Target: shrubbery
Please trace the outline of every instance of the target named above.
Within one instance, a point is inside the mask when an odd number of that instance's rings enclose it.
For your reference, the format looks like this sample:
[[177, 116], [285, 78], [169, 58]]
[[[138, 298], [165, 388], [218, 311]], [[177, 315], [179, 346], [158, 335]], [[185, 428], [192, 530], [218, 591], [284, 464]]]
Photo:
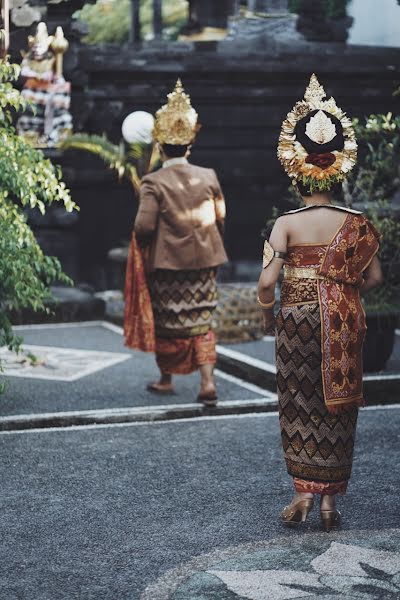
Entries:
[[12, 123], [15, 111], [23, 110], [26, 105], [25, 101], [13, 84], [19, 73], [19, 67], [1, 59], [0, 64], [0, 282], [0, 346], [6, 346], [17, 351], [21, 340], [13, 334], [9, 316], [10, 311], [29, 308], [35, 311], [46, 310], [46, 302], [51, 299], [50, 285], [55, 281], [70, 282], [63, 273], [59, 261], [55, 258], [45, 256], [26, 221], [23, 208], [37, 208], [44, 214], [47, 205], [53, 202], [62, 202], [68, 212], [76, 208], [65, 185], [61, 180], [61, 172], [44, 157], [43, 152], [34, 148], [16, 133]]
[[[75, 18], [86, 24], [88, 28], [88, 33], [84, 40], [87, 44], [108, 43], [122, 43], [128, 41], [130, 26], [130, 0], [99, 0], [93, 5], [89, 4], [75, 14]], [[187, 22], [188, 4], [186, 0], [164, 0], [163, 9], [164, 35], [170, 39], [174, 39], [183, 25]], [[144, 39], [152, 33], [152, 0], [141, 0], [141, 13], [142, 35]]]

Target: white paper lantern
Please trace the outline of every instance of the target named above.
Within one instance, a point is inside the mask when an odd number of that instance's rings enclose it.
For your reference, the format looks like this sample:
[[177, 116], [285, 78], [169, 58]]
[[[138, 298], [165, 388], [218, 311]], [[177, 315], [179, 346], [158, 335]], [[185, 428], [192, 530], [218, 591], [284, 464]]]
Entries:
[[154, 126], [154, 117], [150, 113], [143, 111], [135, 111], [126, 117], [122, 125], [122, 135], [126, 142], [130, 143], [151, 144], [153, 140], [152, 134]]

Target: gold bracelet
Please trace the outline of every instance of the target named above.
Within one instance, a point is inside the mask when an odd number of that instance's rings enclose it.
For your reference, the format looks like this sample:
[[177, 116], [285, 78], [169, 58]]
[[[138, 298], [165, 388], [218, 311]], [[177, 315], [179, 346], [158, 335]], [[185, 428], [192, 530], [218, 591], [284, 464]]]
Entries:
[[263, 303], [260, 299], [258, 295], [258, 302], [260, 306], [264, 309], [272, 309], [275, 304], [275, 299], [272, 301], [268, 303]]

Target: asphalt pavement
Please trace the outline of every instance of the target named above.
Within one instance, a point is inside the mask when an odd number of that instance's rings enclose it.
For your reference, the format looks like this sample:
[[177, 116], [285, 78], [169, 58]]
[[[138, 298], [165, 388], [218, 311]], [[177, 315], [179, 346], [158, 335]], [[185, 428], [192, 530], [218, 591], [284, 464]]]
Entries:
[[[1, 454], [0, 600], [206, 600], [278, 600], [282, 598], [390, 598], [398, 598], [400, 564], [399, 469], [400, 408], [363, 410], [360, 417], [353, 477], [347, 496], [339, 502], [345, 518], [342, 533], [321, 534], [317, 509], [303, 530], [287, 530], [279, 523], [278, 514], [291, 495], [291, 480], [286, 474], [280, 444], [278, 420], [275, 414], [199, 418], [194, 420], [0, 433]], [[327, 562], [333, 573], [339, 570], [342, 576], [330, 579], [319, 574], [327, 561], [317, 558], [327, 552], [334, 555]], [[354, 594], [336, 592], [356, 586]]]
[[[120, 328], [104, 323], [81, 323], [83, 324], [54, 326], [49, 325], [26, 327], [17, 330], [24, 338], [23, 349], [27, 347], [36, 357], [38, 363], [31, 368], [28, 363], [13, 369], [11, 374], [6, 365], [7, 385], [0, 403], [0, 418], [9, 416], [78, 411], [95, 411], [115, 409], [195, 404], [199, 388], [199, 377], [197, 373], [185, 377], [179, 376], [175, 378], [176, 394], [172, 396], [158, 396], [146, 391], [146, 384], [157, 380], [159, 374], [153, 355], [132, 351], [124, 346]], [[217, 383], [220, 402], [239, 402], [267, 398], [272, 399], [274, 395], [234, 377], [217, 372]], [[47, 360], [45, 354], [48, 348], [50, 353]], [[70, 351], [65, 356], [62, 351]]]
[[[3, 354], [8, 375], [6, 392], [0, 403], [1, 488], [0, 501], [0, 600], [280, 600], [302, 598], [394, 599], [400, 597], [400, 532], [399, 473], [400, 405], [373, 407], [361, 411], [353, 475], [347, 496], [339, 500], [344, 517], [343, 531], [329, 534], [322, 533], [317, 506], [302, 530], [287, 530], [279, 521], [279, 513], [292, 496], [292, 483], [285, 470], [274, 394], [233, 375], [217, 372], [220, 403], [229, 415], [197, 408], [196, 418], [173, 418], [193, 415], [198, 383], [197, 375], [176, 378], [177, 395], [159, 398], [145, 391], [145, 384], [158, 376], [153, 357], [124, 348], [120, 329], [104, 323], [23, 328], [25, 354], [17, 358]], [[252, 414], [234, 415], [237, 406], [252, 408]], [[153, 422], [155, 410], [165, 410], [162, 421]], [[53, 428], [45, 415], [60, 415]], [[6, 420], [14, 419], [13, 430], [4, 430]], [[119, 423], [104, 417], [111, 412]], [[72, 418], [91, 414], [87, 421]], [[17, 425], [23, 421], [30, 429]]]

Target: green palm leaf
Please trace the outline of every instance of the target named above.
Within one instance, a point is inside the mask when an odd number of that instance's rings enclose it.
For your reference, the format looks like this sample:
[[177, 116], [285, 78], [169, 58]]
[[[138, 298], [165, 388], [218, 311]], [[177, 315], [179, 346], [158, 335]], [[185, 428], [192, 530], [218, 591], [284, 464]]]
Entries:
[[75, 134], [68, 137], [60, 146], [62, 150], [73, 149], [85, 151], [97, 156], [105, 162], [109, 168], [117, 170], [120, 176], [125, 174], [127, 163], [123, 148], [122, 146], [116, 145], [111, 142], [104, 136], [81, 134]]

